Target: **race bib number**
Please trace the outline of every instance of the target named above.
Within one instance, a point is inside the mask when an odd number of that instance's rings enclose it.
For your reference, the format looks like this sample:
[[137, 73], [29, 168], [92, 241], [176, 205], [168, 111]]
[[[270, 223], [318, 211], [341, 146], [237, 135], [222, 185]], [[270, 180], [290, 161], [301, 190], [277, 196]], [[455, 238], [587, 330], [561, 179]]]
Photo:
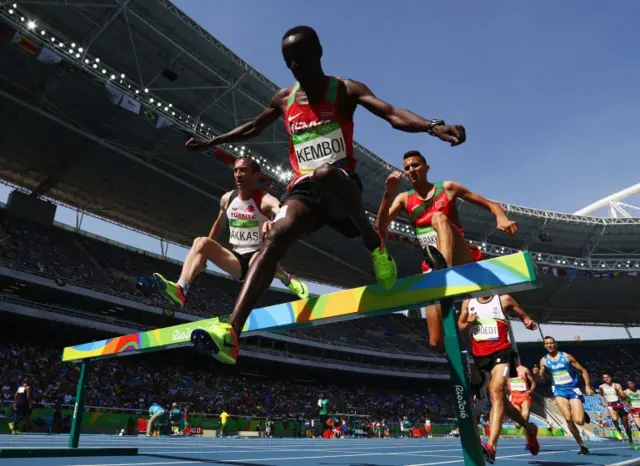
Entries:
[[553, 380], [556, 385], [563, 385], [571, 383], [573, 381], [568, 371], [564, 370], [563, 371], [559, 371], [552, 374]]
[[605, 393], [605, 400], [610, 403], [614, 403], [619, 401], [619, 399], [617, 395], [609, 393]]
[[636, 409], [640, 408], [640, 400], [639, 400], [633, 399], [635, 400], [631, 400], [631, 406], [635, 409]]
[[526, 385], [524, 380], [520, 378], [511, 378], [509, 381], [511, 391], [524, 392], [526, 391]]
[[332, 164], [347, 157], [347, 147], [342, 130], [338, 122], [328, 122], [291, 136], [292, 138], [300, 172], [305, 173], [313, 171], [326, 163]]
[[437, 232], [431, 227], [426, 227], [422, 228], [416, 228], [416, 235], [419, 241], [420, 247], [426, 250], [428, 246], [437, 247], [437, 238], [438, 240]]
[[498, 321], [494, 319], [478, 319], [475, 324], [472, 331], [473, 338], [477, 341], [497, 341], [499, 336], [498, 331]]

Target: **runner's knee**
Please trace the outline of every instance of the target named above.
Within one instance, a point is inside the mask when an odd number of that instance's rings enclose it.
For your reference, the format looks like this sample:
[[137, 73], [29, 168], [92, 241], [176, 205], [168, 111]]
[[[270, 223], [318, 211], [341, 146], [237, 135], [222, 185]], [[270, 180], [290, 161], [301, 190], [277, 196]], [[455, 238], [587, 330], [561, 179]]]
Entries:
[[493, 403], [500, 402], [504, 399], [504, 390], [502, 386], [498, 384], [494, 383], [490, 383], [489, 390], [490, 396]]
[[194, 240], [192, 249], [197, 253], [202, 253], [206, 246], [209, 239], [208, 237], [199, 237]]

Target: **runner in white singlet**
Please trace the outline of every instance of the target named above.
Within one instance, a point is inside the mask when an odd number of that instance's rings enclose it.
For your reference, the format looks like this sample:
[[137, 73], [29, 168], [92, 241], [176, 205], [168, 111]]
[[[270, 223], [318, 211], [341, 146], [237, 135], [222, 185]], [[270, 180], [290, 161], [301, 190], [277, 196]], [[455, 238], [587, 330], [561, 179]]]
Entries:
[[[265, 235], [271, 225], [271, 220], [280, 212], [280, 203], [275, 197], [257, 188], [257, 184], [260, 173], [260, 164], [246, 156], [236, 159], [234, 167], [234, 180], [237, 188], [222, 196], [219, 214], [208, 236], [197, 238], [185, 260], [179, 280], [175, 283], [168, 280], [158, 273], [153, 275], [160, 292], [172, 302], [184, 307], [187, 293], [192, 282], [199, 273], [205, 270], [207, 260], [211, 260], [214, 264], [235, 279], [242, 281], [255, 257], [260, 249]], [[307, 285], [289, 275], [278, 265], [276, 273], [278, 279], [301, 299], [307, 298], [310, 294]], [[225, 248], [218, 241], [228, 224], [230, 232], [229, 239], [232, 249]]]
[[623, 442], [624, 439], [620, 425], [618, 420], [621, 418], [627, 437], [632, 449], [638, 449], [633, 441], [633, 437], [628, 417], [628, 413], [625, 409], [624, 405], [626, 396], [622, 389], [621, 385], [613, 382], [612, 377], [608, 374], [603, 374], [603, 382], [597, 389], [603, 403], [607, 408], [616, 430], [616, 437]]

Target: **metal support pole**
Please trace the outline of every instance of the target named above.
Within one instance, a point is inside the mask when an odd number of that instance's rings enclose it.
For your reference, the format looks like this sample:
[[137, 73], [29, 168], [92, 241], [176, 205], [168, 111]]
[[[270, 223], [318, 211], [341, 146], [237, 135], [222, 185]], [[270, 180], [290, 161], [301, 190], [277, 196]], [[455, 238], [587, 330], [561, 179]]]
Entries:
[[630, 339], [634, 339], [633, 338], [631, 334], [630, 331], [626, 325], [625, 324], [624, 328], [626, 332]]
[[541, 325], [540, 323], [537, 323], [538, 328], [542, 341], [544, 341], [544, 338], [545, 336], [542, 330]]
[[481, 449], [481, 444], [475, 419], [473, 413], [473, 396], [467, 370], [467, 366], [461, 351], [457, 321], [453, 300], [441, 300], [441, 306], [444, 324], [446, 356], [449, 362], [450, 368], [452, 390], [455, 398], [454, 405], [456, 415], [458, 422], [465, 466], [485, 466], [484, 456]]
[[87, 368], [88, 362], [84, 362], [81, 366], [80, 374], [77, 387], [76, 399], [71, 429], [68, 446], [70, 448], [78, 448], [84, 410], [85, 392], [87, 376]]

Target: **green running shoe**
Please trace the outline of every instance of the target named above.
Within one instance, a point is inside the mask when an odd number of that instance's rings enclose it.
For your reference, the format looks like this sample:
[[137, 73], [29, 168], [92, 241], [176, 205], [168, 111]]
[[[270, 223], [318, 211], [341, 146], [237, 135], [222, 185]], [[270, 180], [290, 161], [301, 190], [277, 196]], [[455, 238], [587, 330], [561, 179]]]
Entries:
[[299, 299], [307, 299], [310, 293], [307, 285], [303, 282], [295, 278], [291, 277], [287, 288], [297, 295]]
[[632, 450], [634, 450], [634, 451], [638, 449], [638, 447], [636, 443], [632, 442], [630, 444]]
[[384, 289], [389, 290], [395, 285], [397, 278], [397, 269], [395, 261], [388, 253], [382, 245], [372, 252], [373, 268], [378, 284]]
[[184, 308], [186, 299], [181, 287], [176, 283], [170, 281], [166, 279], [159, 273], [154, 273], [153, 277], [156, 283], [158, 289], [161, 294], [173, 303], [177, 304], [180, 308]]
[[204, 352], [209, 352], [216, 359], [224, 364], [235, 365], [239, 352], [238, 337], [232, 326], [226, 323], [217, 323], [214, 327], [207, 330], [199, 329], [194, 330], [191, 334], [191, 341], [197, 351]]

